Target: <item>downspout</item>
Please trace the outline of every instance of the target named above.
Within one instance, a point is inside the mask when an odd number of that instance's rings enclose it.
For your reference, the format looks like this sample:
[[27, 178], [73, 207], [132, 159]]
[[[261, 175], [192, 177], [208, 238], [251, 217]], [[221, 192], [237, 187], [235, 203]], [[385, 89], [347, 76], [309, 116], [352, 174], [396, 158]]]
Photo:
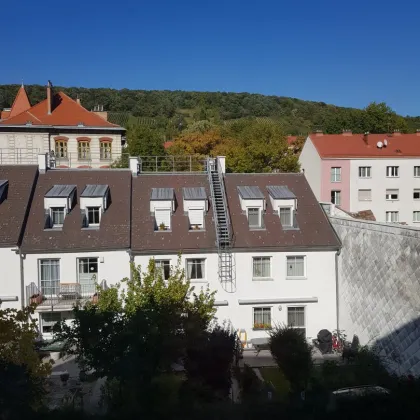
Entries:
[[337, 332], [340, 331], [340, 327], [339, 320], [340, 313], [339, 292], [339, 276], [338, 263], [338, 259], [341, 253], [341, 249], [340, 249], [336, 252], [335, 257], [335, 270], [336, 290], [336, 326]]
[[25, 287], [24, 268], [24, 261], [25, 255], [23, 254], [22, 253], [20, 245], [18, 248], [18, 253], [20, 261], [20, 283], [21, 283], [20, 287], [21, 291], [21, 306], [22, 310], [26, 305], [25, 304]]

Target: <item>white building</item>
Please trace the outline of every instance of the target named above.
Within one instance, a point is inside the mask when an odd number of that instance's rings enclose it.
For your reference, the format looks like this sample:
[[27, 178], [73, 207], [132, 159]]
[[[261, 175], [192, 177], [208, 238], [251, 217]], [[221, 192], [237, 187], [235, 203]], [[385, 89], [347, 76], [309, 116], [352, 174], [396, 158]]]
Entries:
[[324, 135], [320, 133], [312, 134], [308, 137], [300, 157], [301, 167], [318, 201], [331, 202], [349, 212], [357, 212], [365, 210], [372, 210], [377, 221], [415, 224], [420, 222], [420, 132], [413, 134], [403, 134], [396, 132], [391, 135], [355, 134], [346, 131], [341, 135]]

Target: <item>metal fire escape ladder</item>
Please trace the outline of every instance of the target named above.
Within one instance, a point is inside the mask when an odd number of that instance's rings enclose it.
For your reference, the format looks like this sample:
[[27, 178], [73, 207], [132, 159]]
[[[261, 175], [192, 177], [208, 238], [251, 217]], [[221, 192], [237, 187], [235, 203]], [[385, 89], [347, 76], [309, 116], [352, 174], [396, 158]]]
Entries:
[[232, 293], [236, 291], [234, 265], [232, 251], [232, 237], [228, 206], [224, 185], [223, 174], [216, 160], [209, 159], [208, 166], [208, 174], [212, 200], [215, 227], [216, 231], [216, 242], [218, 250], [218, 268], [219, 280], [225, 291]]

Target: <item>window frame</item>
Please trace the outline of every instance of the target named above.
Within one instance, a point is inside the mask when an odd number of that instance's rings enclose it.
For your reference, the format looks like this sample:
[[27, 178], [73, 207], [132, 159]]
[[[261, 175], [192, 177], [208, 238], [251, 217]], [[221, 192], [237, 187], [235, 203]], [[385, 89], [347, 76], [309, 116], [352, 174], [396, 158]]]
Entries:
[[[249, 229], [258, 229], [262, 228], [262, 211], [261, 207], [254, 207], [248, 206], [246, 212], [247, 216], [248, 224]], [[258, 214], [258, 225], [250, 225], [250, 223], [249, 214], [250, 210], [257, 210]]]
[[[417, 188], [413, 189], [413, 200], [417, 201], [420, 200], [420, 188]], [[414, 197], [415, 194], [419, 194], [419, 197], [418, 198]]]
[[[358, 201], [362, 201], [363, 202], [368, 201], [372, 201], [372, 189], [358, 189]], [[360, 191], [370, 191], [370, 198], [366, 199], [361, 199], [360, 196]]]
[[[386, 169], [386, 177], [389, 178], [397, 178], [400, 176], [399, 173], [399, 166], [387, 166]], [[392, 173], [396, 172], [396, 175]]]
[[[289, 206], [279, 206], [278, 210], [279, 214], [280, 221], [282, 225], [282, 227], [293, 227], [293, 207]], [[288, 210], [289, 212], [290, 224], [283, 224], [281, 221], [281, 210]]]
[[[99, 266], [100, 262], [99, 257], [92, 256], [90, 257], [78, 257], [76, 260], [77, 282], [80, 286], [82, 295], [83, 296], [93, 295], [96, 291], [96, 287], [99, 283]], [[81, 274], [90, 274], [91, 272], [89, 269], [90, 264], [92, 264], [95, 262], [92, 260], [96, 260], [96, 265], [97, 269], [95, 274], [94, 272], [90, 279], [93, 280], [93, 284], [88, 284], [84, 279], [84, 283], [81, 283], [80, 278], [81, 280]], [[80, 269], [83, 260], [87, 260], [88, 272], [86, 273], [81, 273]], [[86, 287], [90, 285], [90, 288]], [[92, 277], [95, 276], [95, 278]]]
[[[331, 203], [337, 206], [341, 206], [341, 190], [331, 190]], [[339, 201], [338, 199], [338, 204], [336, 199], [335, 197], [333, 202], [333, 193], [336, 197], [338, 194]]]
[[[272, 273], [272, 257], [270, 256], [253, 256], [252, 259], [252, 280], [255, 281], [260, 281], [273, 280]], [[256, 260], [260, 260], [261, 265], [263, 259], [268, 259], [269, 265], [269, 275], [267, 276], [255, 276], [255, 264]], [[263, 271], [262, 268], [262, 264], [261, 267], [261, 272]]]
[[[42, 295], [49, 296], [58, 296], [60, 291], [61, 275], [61, 262], [60, 258], [39, 258], [38, 261], [38, 284], [39, 290]], [[53, 261], [55, 265], [58, 266], [58, 279], [42, 280], [42, 271], [41, 266], [47, 262], [51, 266]], [[56, 286], [48, 286], [44, 288], [43, 283], [48, 281], [49, 283], [56, 282]], [[55, 288], [55, 293], [44, 293], [44, 289], [50, 289], [54, 290]]]
[[[291, 305], [292, 306], [287, 306], [287, 324], [288, 328], [290, 328], [300, 330], [304, 330], [304, 336], [306, 339], [306, 333], [307, 329], [306, 324], [307, 326], [307, 314], [306, 307], [305, 305], [301, 306]], [[303, 309], [303, 326], [298, 326], [290, 325], [289, 320], [289, 310], [291, 310], [292, 309]]]
[[[287, 256], [286, 257], [286, 279], [292, 279], [290, 280], [297, 279], [307, 279], [307, 274], [306, 259], [307, 261], [306, 255], [289, 255]], [[303, 260], [303, 275], [301, 276], [292, 276], [288, 274], [289, 257], [290, 258], [294, 258], [295, 260], [294, 259], [295, 263], [297, 258], [302, 258]]]
[[[413, 223], [420, 223], [420, 210], [414, 210], [413, 213]], [[418, 218], [418, 220], [416, 220], [415, 215], [416, 213], [419, 217]]]
[[[168, 281], [171, 276], [171, 260], [169, 259], [155, 259], [155, 269], [158, 270], [162, 270], [162, 277], [164, 281]], [[165, 270], [166, 266], [168, 268], [168, 272], [166, 273]], [[166, 276], [167, 273], [168, 274], [167, 279]]]
[[[154, 223], [154, 231], [157, 232], [166, 232], [171, 231], [172, 215], [172, 209], [170, 208], [157, 208], [159, 207], [155, 208], [153, 213]], [[160, 225], [164, 222], [162, 222], [158, 224], [157, 217], [156, 219], [156, 214], [160, 212], [169, 212], [169, 225], [165, 225], [165, 229], [160, 229]]]
[[[62, 227], [64, 223], [66, 215], [66, 207], [62, 206], [53, 206], [49, 208], [51, 209], [50, 210], [51, 225], [54, 229], [54, 227]], [[54, 215], [59, 213], [58, 210], [60, 210], [60, 214], [62, 211], [62, 223], [54, 223]]]
[[341, 182], [342, 178], [342, 167], [331, 167], [330, 170], [330, 182], [333, 183], [337, 183]]
[[[257, 307], [252, 307], [252, 329], [256, 331], [261, 330], [263, 331], [272, 329], [273, 322], [272, 315], [272, 306], [255, 306]], [[255, 310], [261, 310], [261, 312], [262, 322], [256, 322], [255, 319]], [[264, 320], [264, 313], [268, 313], [269, 315], [269, 322], [265, 323]]]
[[[40, 330], [42, 335], [47, 334], [53, 334], [53, 328], [55, 325], [63, 320], [62, 312], [60, 311], [56, 311], [58, 312], [41, 312], [40, 315]], [[49, 320], [45, 321], [43, 318], [45, 315], [50, 316], [54, 315], [58, 317], [59, 318], [57, 321], [53, 321]], [[44, 327], [52, 328], [51, 329], [50, 331], [44, 331]]]
[[[90, 141], [85, 141], [81, 140], [83, 141], [78, 141], [77, 150], [78, 156], [78, 160], [90, 160], [91, 158]], [[86, 156], [81, 156], [83, 155], [83, 151]]]
[[[101, 207], [99, 206], [88, 206], [90, 207], [86, 207], [86, 209], [88, 224], [90, 226], [98, 226], [100, 225], [101, 217]], [[90, 219], [90, 212], [96, 210], [97, 210], [98, 214], [98, 222], [91, 222]]]
[[[368, 179], [372, 177], [371, 175], [372, 171], [372, 167], [370, 166], [359, 166], [358, 168], [359, 170], [358, 175], [359, 173], [359, 178], [364, 179]], [[365, 172], [365, 175], [363, 175], [363, 172]], [[369, 172], [369, 175], [366, 174]]]
[[[420, 178], [420, 166], [414, 166], [414, 177], [416, 178]], [[417, 176], [416, 174], [417, 171]]]
[[[399, 223], [399, 211], [395, 211], [391, 210], [392, 211], [386, 211], [386, 222], [389, 223]], [[392, 219], [392, 214], [396, 214], [397, 216], [397, 220], [392, 220], [388, 220], [388, 213], [391, 217], [390, 218]]]
[[[55, 140], [55, 157], [59, 159], [68, 159], [68, 141], [66, 140]], [[63, 155], [58, 151], [61, 149], [63, 150]]]
[[[188, 258], [185, 260], [186, 272], [186, 279], [192, 282], [200, 282], [207, 283], [206, 276], [207, 271], [206, 262], [207, 258]], [[193, 262], [194, 261], [201, 261], [202, 266], [201, 267], [203, 276], [200, 278], [196, 277], [194, 278], [190, 278], [189, 275], [189, 269], [188, 271], [189, 264]]]
[[[399, 201], [399, 189], [395, 189], [389, 188], [391, 189], [386, 189], [386, 193], [385, 195], [386, 201]], [[397, 193], [389, 193], [387, 192], [392, 190], [393, 191], [397, 191]], [[393, 195], [396, 195], [396, 198], [392, 198]]]
[[110, 141], [100, 141], [100, 160], [112, 160], [112, 142]]

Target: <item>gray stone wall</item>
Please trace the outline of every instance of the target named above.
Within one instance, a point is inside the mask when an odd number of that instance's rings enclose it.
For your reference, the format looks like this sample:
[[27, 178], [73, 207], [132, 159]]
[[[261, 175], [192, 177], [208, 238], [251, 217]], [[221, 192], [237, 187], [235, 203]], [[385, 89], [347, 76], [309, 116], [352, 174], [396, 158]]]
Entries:
[[337, 217], [330, 217], [331, 222], [342, 242], [343, 247], [338, 262], [338, 284], [340, 329], [344, 329], [350, 340], [354, 333], [359, 336], [362, 344], [376, 344], [383, 354], [393, 361], [393, 368], [402, 374], [420, 374], [420, 229], [402, 226]]

